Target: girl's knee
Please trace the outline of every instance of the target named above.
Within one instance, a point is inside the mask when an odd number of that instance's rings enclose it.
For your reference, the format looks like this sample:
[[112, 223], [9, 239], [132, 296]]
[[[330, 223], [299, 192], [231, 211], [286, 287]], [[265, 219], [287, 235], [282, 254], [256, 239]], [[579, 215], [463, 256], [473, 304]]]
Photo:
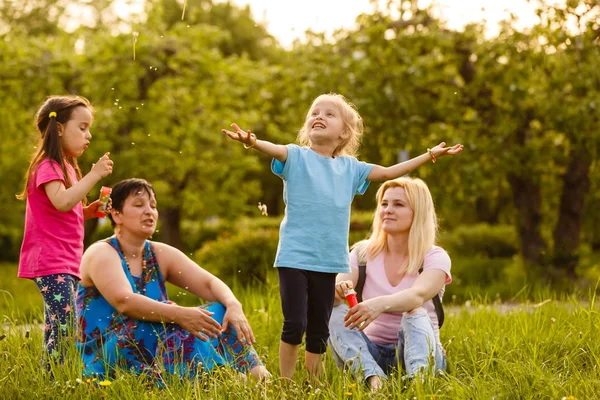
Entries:
[[289, 344], [296, 345], [302, 343], [302, 339], [306, 330], [307, 322], [305, 319], [297, 318], [295, 319], [285, 320], [284, 322], [281, 340]]

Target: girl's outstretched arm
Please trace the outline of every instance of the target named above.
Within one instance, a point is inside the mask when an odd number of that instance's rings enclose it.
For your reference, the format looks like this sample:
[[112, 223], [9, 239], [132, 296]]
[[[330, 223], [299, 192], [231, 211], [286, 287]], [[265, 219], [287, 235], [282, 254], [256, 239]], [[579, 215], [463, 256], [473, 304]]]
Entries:
[[437, 158], [446, 155], [458, 155], [462, 150], [464, 145], [458, 144], [451, 147], [445, 147], [447, 143], [443, 142], [431, 149], [428, 149], [428, 152], [404, 162], [388, 167], [383, 167], [375, 164], [367, 178], [368, 181], [384, 181], [398, 178], [412, 171], [418, 167], [430, 161], [435, 162]]
[[274, 144], [268, 141], [258, 140], [254, 134], [249, 130], [245, 132], [236, 124], [234, 123], [231, 125], [235, 132], [224, 129], [222, 129], [222, 132], [232, 139], [243, 143], [245, 148], [248, 149], [254, 148], [266, 155], [274, 158], [283, 163], [285, 163], [287, 156], [287, 148], [283, 145]]

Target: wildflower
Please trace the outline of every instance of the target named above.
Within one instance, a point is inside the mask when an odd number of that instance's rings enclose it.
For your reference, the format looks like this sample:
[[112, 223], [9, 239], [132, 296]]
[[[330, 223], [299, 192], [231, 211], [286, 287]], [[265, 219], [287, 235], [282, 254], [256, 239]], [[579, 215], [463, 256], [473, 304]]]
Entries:
[[351, 388], [355, 388], [356, 387], [356, 383], [351, 383], [353, 384], [349, 384], [350, 389]]
[[76, 378], [75, 381], [76, 383], [81, 384], [84, 382], [79, 378]]
[[112, 383], [111, 381], [105, 380], [98, 383], [98, 384], [104, 387], [110, 386]]
[[345, 395], [349, 397], [352, 396], [352, 392], [346, 392]]
[[267, 205], [260, 202], [258, 202], [258, 208], [260, 211], [262, 216], [268, 216], [268, 212]]

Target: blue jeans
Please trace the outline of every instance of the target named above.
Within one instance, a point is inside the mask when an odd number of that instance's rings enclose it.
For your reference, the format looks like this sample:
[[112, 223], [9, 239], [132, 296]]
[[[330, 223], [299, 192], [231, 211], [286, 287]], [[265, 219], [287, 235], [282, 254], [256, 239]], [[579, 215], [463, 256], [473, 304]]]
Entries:
[[431, 367], [433, 372], [446, 371], [446, 357], [443, 350], [436, 340], [431, 320], [425, 312], [403, 315], [398, 335], [398, 343], [382, 344], [374, 343], [362, 332], [344, 327], [344, 318], [349, 308], [346, 304], [340, 304], [333, 309], [329, 325], [330, 332], [329, 345], [338, 366], [346, 365], [351, 366], [355, 374], [360, 373], [361, 367], [365, 378], [376, 375], [386, 380], [386, 374], [399, 364], [397, 359], [401, 360], [407, 376], [412, 377]]

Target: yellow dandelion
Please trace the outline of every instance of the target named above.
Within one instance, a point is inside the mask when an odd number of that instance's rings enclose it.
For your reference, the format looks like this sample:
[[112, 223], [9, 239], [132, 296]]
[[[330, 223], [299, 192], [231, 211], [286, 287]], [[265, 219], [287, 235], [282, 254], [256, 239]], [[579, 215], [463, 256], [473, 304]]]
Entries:
[[346, 392], [345, 395], [349, 397], [352, 396], [352, 392]]
[[355, 388], [356, 387], [356, 383], [351, 383], [353, 384], [349, 384], [350, 389], [351, 388]]
[[113, 383], [111, 381], [105, 380], [98, 383], [98, 384], [105, 387], [109, 386]]

